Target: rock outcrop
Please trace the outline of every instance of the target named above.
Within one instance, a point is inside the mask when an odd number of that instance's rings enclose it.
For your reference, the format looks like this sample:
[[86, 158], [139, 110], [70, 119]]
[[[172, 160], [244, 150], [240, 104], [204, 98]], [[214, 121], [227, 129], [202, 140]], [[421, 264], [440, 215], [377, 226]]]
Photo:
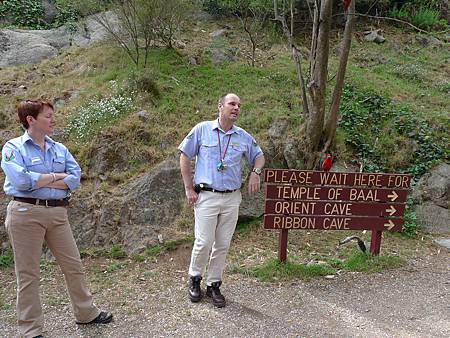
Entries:
[[450, 164], [443, 163], [432, 170], [421, 178], [413, 192], [413, 201], [418, 223], [422, 225], [423, 229], [428, 232], [440, 234], [450, 233]]
[[[32, 30], [6, 29], [0, 31], [0, 67], [14, 66], [28, 64], [35, 64], [47, 59], [57, 56], [60, 50], [68, 48], [72, 46], [82, 46], [94, 43], [108, 38], [108, 33], [104, 27], [100, 25], [93, 15], [79, 23], [75, 32], [64, 26], [58, 28], [47, 30]], [[111, 23], [113, 27], [117, 24], [117, 18], [113, 12], [107, 12], [102, 15]]]

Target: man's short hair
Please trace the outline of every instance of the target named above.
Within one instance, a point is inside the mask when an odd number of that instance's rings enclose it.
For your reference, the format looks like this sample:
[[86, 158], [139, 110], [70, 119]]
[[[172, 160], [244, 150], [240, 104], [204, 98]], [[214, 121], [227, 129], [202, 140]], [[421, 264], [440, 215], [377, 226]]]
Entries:
[[27, 116], [31, 116], [36, 119], [39, 114], [43, 111], [45, 106], [50, 107], [53, 111], [54, 109], [53, 105], [49, 102], [39, 99], [34, 100], [27, 100], [20, 102], [17, 108], [18, 117], [25, 129], [29, 129], [29, 125], [27, 120]]
[[228, 93], [220, 97], [218, 103], [222, 104], [223, 106], [226, 97], [230, 95], [234, 95], [238, 96], [236, 94], [232, 93]]

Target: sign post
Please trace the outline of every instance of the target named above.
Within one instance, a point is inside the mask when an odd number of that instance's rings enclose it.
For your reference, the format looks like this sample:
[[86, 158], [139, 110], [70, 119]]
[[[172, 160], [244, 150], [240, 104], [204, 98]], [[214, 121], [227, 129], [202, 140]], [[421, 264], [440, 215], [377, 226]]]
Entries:
[[280, 230], [279, 241], [279, 258], [282, 263], [286, 260], [288, 230], [372, 230], [372, 237], [370, 250], [373, 255], [379, 255], [382, 231], [402, 231], [406, 199], [410, 188], [411, 176], [403, 174], [360, 173], [351, 173], [276, 169], [264, 169], [264, 180], [266, 184], [266, 191], [264, 225], [265, 229]]

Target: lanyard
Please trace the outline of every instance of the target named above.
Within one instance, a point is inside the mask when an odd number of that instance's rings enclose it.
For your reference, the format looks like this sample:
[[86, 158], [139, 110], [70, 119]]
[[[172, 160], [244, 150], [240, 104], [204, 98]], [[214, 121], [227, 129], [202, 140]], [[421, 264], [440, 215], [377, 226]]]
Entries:
[[231, 137], [231, 134], [229, 135], [228, 140], [226, 147], [224, 151], [223, 158], [222, 155], [222, 151], [221, 144], [220, 140], [219, 129], [217, 129], [217, 134], [219, 146], [220, 161], [222, 164], [224, 160], [227, 152]]

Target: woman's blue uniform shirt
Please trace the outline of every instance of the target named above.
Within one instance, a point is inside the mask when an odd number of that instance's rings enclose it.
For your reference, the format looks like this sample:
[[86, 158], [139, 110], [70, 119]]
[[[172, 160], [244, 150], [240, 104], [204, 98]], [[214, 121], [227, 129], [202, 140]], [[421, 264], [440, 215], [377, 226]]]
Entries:
[[[6, 194], [11, 196], [44, 199], [61, 199], [67, 197], [71, 191], [77, 188], [80, 184], [81, 172], [80, 167], [68, 150], [63, 144], [54, 141], [48, 136], [45, 137], [45, 151], [42, 151], [39, 146], [35, 144], [26, 131], [21, 137], [15, 138], [8, 141], [4, 146], [2, 150], [2, 155], [1, 166], [6, 176], [4, 186], [4, 190]], [[69, 188], [68, 190], [43, 187], [39, 188], [36, 185], [41, 174], [53, 173], [67, 173], [68, 175], [63, 181]]]

